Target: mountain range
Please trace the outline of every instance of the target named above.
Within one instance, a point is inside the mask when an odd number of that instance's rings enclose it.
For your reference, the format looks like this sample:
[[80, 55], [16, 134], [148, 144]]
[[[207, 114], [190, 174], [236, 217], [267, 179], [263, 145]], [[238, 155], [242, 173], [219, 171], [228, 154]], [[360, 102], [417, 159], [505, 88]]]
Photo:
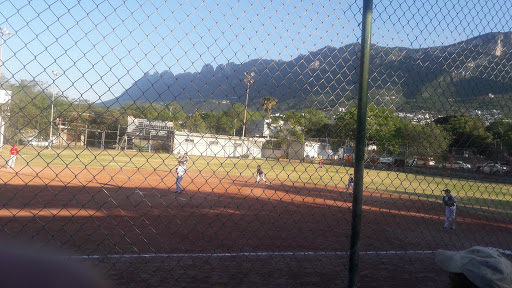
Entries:
[[[357, 93], [360, 47], [360, 43], [353, 43], [338, 48], [329, 46], [297, 57], [289, 61], [261, 59], [255, 59], [240, 64], [228, 63], [214, 67], [207, 63], [199, 72], [174, 74], [170, 71], [147, 73], [135, 82], [118, 97], [104, 102], [105, 105], [117, 106], [135, 101], [142, 103], [167, 103], [176, 101], [192, 108], [200, 107], [204, 110], [217, 110], [229, 107], [234, 103], [245, 103], [246, 91], [247, 87], [244, 81], [245, 72], [254, 72], [254, 83], [250, 88], [249, 107], [260, 107], [262, 98], [268, 96], [276, 97], [280, 109], [301, 109], [314, 105], [325, 111], [342, 111], [352, 105]], [[495, 109], [511, 102], [512, 88], [511, 73], [512, 53], [512, 31], [503, 33], [489, 33], [449, 45], [425, 48], [388, 47], [375, 45], [371, 45], [370, 86], [370, 101], [377, 105], [384, 105], [401, 111], [422, 110], [438, 110], [442, 111], [463, 109]]]

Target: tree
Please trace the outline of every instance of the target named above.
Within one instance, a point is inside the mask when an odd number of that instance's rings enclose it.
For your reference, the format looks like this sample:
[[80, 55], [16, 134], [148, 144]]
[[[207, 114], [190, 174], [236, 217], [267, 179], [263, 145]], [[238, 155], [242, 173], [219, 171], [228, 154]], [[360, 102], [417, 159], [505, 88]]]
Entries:
[[447, 151], [452, 140], [452, 136], [445, 130], [437, 124], [433, 123], [423, 125], [409, 122], [408, 120], [401, 120], [400, 131], [400, 136], [403, 150], [406, 158], [409, 156], [421, 156], [430, 157], [436, 155], [440, 155]]
[[303, 111], [305, 122], [304, 133], [306, 138], [327, 138], [327, 127], [328, 122], [327, 118], [324, 113], [313, 106], [310, 108]]
[[276, 98], [269, 96], [262, 98], [262, 103], [264, 110], [266, 110], [268, 113], [268, 119], [270, 120], [271, 115], [271, 111], [273, 107], [277, 105], [277, 101], [278, 101]]
[[[400, 141], [400, 137], [399, 132], [400, 122], [399, 118], [395, 116], [393, 110], [384, 108], [378, 108], [374, 105], [368, 106], [367, 121], [367, 141], [375, 143], [382, 154], [388, 153], [391, 154], [395, 154], [399, 151]], [[349, 140], [354, 141], [356, 133], [356, 118], [357, 112], [356, 108], [353, 108], [338, 116], [333, 127], [335, 138], [342, 140]]]
[[499, 145], [500, 150], [504, 148], [510, 151], [512, 150], [512, 122], [510, 121], [498, 120], [493, 122], [484, 129], [490, 134], [495, 145]]
[[193, 114], [188, 117], [185, 123], [185, 125], [186, 129], [190, 132], [199, 133], [206, 133], [208, 132], [208, 128], [205, 121], [206, 116], [205, 112], [200, 109], [197, 109]]
[[[51, 107], [51, 97], [53, 96], [42, 89], [42, 84], [36, 81], [22, 80], [18, 84], [6, 83], [6, 89], [11, 91], [12, 97], [9, 110], [10, 114], [6, 121], [7, 133], [8, 138], [14, 140], [18, 140], [25, 134], [24, 130], [36, 130], [39, 137], [45, 138], [48, 137], [50, 129]], [[58, 118], [59, 110], [57, 107], [57, 101], [55, 101], [56, 106], [54, 118]], [[59, 107], [61, 106], [59, 102]]]
[[173, 123], [174, 127], [175, 130], [179, 130], [181, 127], [181, 123], [186, 120], [187, 116], [184, 112], [182, 107], [179, 103], [175, 102], [171, 102], [166, 105], [167, 110], [168, 110], [170, 115], [170, 119]]
[[433, 122], [442, 126], [441, 127], [451, 134], [452, 138], [450, 146], [451, 148], [462, 149], [466, 150], [471, 149], [475, 150], [480, 155], [484, 155], [490, 147], [491, 140], [491, 134], [486, 129], [486, 123], [481, 117], [464, 114], [459, 114], [450, 116], [440, 117]]

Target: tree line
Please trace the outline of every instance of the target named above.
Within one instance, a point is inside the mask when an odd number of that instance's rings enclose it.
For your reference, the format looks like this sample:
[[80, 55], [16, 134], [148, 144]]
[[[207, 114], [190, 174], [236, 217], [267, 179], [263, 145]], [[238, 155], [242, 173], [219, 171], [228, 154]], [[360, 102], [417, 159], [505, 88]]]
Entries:
[[[488, 124], [481, 117], [464, 114], [449, 115], [435, 119], [432, 123], [418, 124], [396, 117], [394, 109], [372, 106], [368, 107], [367, 134], [367, 141], [376, 145], [380, 154], [426, 156], [448, 154], [457, 149], [472, 150], [476, 155], [492, 157], [488, 153], [500, 153], [512, 150], [512, 121], [498, 120]], [[176, 130], [185, 130], [190, 132], [242, 136], [244, 121], [245, 105], [236, 102], [227, 110], [220, 112], [209, 112], [198, 109], [187, 115], [179, 103], [175, 102], [159, 104], [130, 102], [117, 107], [108, 107], [86, 101], [79, 101], [60, 95], [54, 101], [54, 119], [67, 123], [79, 123], [95, 130], [117, 130], [119, 126], [126, 127], [128, 116], [153, 120], [172, 121]], [[356, 118], [356, 108], [331, 116], [313, 106], [302, 110], [291, 110], [272, 116], [272, 111], [279, 105], [278, 100], [272, 97], [264, 97], [261, 101], [259, 109], [247, 109], [247, 122], [266, 119], [270, 121], [273, 134], [272, 146], [279, 148], [291, 140], [302, 142], [311, 138], [327, 138], [335, 150], [343, 146], [352, 146], [355, 138]], [[40, 82], [23, 80], [17, 83], [6, 82], [3, 88], [13, 92], [6, 123], [6, 136], [11, 143], [27, 137], [39, 137], [46, 140], [49, 136], [52, 99], [51, 91]]]

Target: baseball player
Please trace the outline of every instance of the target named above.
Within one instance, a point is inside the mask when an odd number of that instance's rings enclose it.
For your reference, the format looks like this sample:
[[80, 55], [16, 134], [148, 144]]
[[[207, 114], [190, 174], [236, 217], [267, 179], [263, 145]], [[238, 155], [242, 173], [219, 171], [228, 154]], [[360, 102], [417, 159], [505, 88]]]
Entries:
[[189, 158], [188, 153], [184, 153], [184, 155], [182, 161], [185, 167], [186, 170], [186, 166], [189, 160]]
[[448, 189], [446, 189], [442, 191], [446, 194], [443, 198], [443, 203], [446, 207], [445, 206], [445, 211], [446, 219], [443, 227], [446, 228], [455, 229], [455, 223], [456, 207], [456, 203], [457, 201], [453, 195], [451, 195], [451, 191]]
[[257, 176], [256, 183], [260, 183], [259, 182], [261, 178], [266, 184], [268, 184], [265, 178], [263, 170], [262, 170], [260, 165], [258, 165], [257, 168]]
[[319, 170], [321, 170], [323, 167], [323, 162], [321, 159], [318, 164], [319, 164], [318, 169]]
[[10, 150], [10, 157], [8, 161], [8, 168], [14, 169], [15, 162], [18, 154], [19, 152], [16, 144], [13, 144], [13, 146]]
[[351, 187], [353, 192], [354, 182], [354, 178], [352, 173], [350, 174], [349, 175], [349, 176], [347, 188], [346, 192], [348, 192]]
[[177, 159], [179, 160], [181, 157], [181, 151], [179, 150], [177, 154]]
[[186, 172], [186, 169], [183, 162], [181, 161], [177, 163], [180, 165], [176, 168], [177, 177], [176, 175], [176, 193], [182, 193], [185, 191], [182, 186], [181, 183]]

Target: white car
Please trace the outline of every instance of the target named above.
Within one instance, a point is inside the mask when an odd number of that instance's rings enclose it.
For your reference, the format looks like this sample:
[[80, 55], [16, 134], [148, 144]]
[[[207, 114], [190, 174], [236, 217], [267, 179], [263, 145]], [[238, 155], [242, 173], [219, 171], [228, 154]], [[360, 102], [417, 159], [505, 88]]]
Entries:
[[471, 165], [463, 162], [461, 161], [456, 161], [455, 163], [456, 167], [454, 168], [470, 169], [471, 169]]
[[446, 163], [445, 166], [447, 168], [466, 169], [471, 169], [471, 165], [463, 162], [461, 161], [456, 161], [452, 163]]
[[379, 163], [382, 164], [393, 164], [394, 162], [394, 158], [389, 156], [383, 156], [379, 158]]
[[488, 174], [498, 174], [506, 171], [506, 167], [502, 166], [499, 164], [485, 164], [482, 168], [482, 172]]

